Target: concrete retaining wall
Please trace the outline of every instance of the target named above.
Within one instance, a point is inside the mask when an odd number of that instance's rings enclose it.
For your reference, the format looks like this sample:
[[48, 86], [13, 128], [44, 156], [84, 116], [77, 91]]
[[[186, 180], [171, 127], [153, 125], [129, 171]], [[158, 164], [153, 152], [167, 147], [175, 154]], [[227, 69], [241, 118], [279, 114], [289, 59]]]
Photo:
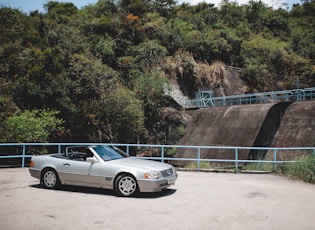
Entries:
[[[253, 146], [258, 147], [302, 147], [315, 145], [315, 101], [309, 101], [305, 102], [285, 103], [277, 103], [223, 107], [213, 107], [200, 109], [195, 111], [183, 137], [178, 144], [185, 145], [210, 146], [240, 146], [249, 147]], [[202, 150], [201, 154], [201, 158], [214, 159], [234, 159], [234, 150]], [[260, 159], [273, 157], [272, 153], [243, 150], [239, 152], [239, 159]], [[196, 150], [186, 149], [178, 149], [175, 157], [196, 158], [197, 154]], [[288, 153], [281, 153], [279, 157], [286, 157]], [[295, 157], [297, 153], [292, 153]]]
[[[315, 101], [305, 101], [303, 102], [296, 102], [291, 104], [287, 109], [271, 145], [271, 147], [315, 147]], [[305, 154], [309, 154], [309, 152], [301, 151], [281, 151], [283, 152], [278, 152], [277, 157], [278, 160], [291, 160], [295, 158], [299, 157]], [[266, 159], [273, 159], [273, 153], [268, 151]]]

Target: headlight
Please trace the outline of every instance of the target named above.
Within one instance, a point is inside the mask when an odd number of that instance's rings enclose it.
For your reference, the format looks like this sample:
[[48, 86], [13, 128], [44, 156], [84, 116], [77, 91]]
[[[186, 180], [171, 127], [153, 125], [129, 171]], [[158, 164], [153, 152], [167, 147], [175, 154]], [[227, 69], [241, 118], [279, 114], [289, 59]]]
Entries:
[[150, 171], [152, 172], [145, 173], [144, 176], [146, 179], [158, 179], [162, 177], [163, 176], [159, 173], [161, 172], [155, 171]]

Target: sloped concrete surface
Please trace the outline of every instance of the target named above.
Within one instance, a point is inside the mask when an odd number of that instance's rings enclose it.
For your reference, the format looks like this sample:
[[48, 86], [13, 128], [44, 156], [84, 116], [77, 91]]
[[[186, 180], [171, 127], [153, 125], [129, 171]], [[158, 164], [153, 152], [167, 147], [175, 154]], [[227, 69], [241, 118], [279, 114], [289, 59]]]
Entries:
[[[231, 146], [254, 147], [313, 147], [315, 144], [315, 101], [305, 101], [301, 102], [286, 102], [262, 104], [219, 107], [213, 107], [200, 109], [194, 112], [191, 119], [179, 144], [183, 145], [206, 146]], [[234, 159], [235, 155], [234, 150], [201, 150], [201, 158], [208, 159]], [[254, 151], [241, 150], [239, 153], [239, 159], [264, 159], [273, 160], [273, 151]], [[292, 160], [306, 154], [310, 154], [310, 151], [278, 151], [277, 160]], [[178, 149], [175, 157], [193, 158], [197, 158], [197, 152], [190, 149]]]
[[[195, 111], [190, 122], [185, 131], [185, 136], [181, 139], [179, 144], [184, 145], [209, 146], [241, 146], [248, 147], [253, 146], [263, 124], [271, 108], [276, 104], [271, 103], [269, 104], [248, 105], [204, 108]], [[201, 155], [202, 158], [215, 159], [234, 159], [234, 150], [202, 150]], [[191, 157], [195, 157], [198, 155], [192, 153], [190, 149], [178, 149], [175, 157], [183, 157], [187, 158]], [[249, 151], [241, 150], [239, 154], [240, 159], [246, 159]]]
[[[282, 119], [279, 127], [271, 145], [271, 147], [315, 147], [315, 101], [304, 101], [302, 102], [296, 102], [291, 104], [287, 109]], [[305, 154], [309, 154], [311, 152], [299, 151], [279, 151], [277, 155], [277, 160], [292, 160]], [[268, 159], [273, 159], [273, 152], [269, 151], [266, 157]]]

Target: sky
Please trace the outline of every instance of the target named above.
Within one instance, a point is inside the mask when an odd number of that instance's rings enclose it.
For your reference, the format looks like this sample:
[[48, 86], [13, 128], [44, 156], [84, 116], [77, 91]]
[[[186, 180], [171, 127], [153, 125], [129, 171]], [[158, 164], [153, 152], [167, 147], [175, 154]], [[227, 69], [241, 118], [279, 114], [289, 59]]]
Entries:
[[[18, 9], [26, 13], [37, 10], [44, 12], [44, 10], [43, 5], [49, 1], [50, 0], [0, 0], [0, 6], [5, 6]], [[262, 2], [263, 2], [269, 6], [276, 8], [284, 4], [288, 4], [289, 8], [291, 8], [292, 4], [300, 3], [300, 0], [262, 0]], [[90, 4], [94, 4], [99, 0], [55, 0], [53, 1], [66, 2], [71, 2], [79, 8], [79, 9]], [[204, 1], [208, 3], [212, 3], [216, 5], [214, 6], [219, 6], [219, 5], [222, 0], [176, 0], [178, 4], [180, 4], [184, 2], [193, 5], [197, 4], [200, 2]], [[249, 1], [247, 0], [231, 0], [229, 1], [234, 1], [238, 3], [240, 5], [245, 4]]]

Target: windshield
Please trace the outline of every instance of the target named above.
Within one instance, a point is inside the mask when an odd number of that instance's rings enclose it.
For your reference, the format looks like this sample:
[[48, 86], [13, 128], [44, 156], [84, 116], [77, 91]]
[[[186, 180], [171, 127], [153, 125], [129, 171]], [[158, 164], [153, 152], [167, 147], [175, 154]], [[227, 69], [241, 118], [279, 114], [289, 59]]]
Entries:
[[93, 148], [101, 158], [105, 161], [107, 161], [119, 159], [129, 157], [122, 151], [115, 151], [114, 148], [116, 147], [102, 146], [96, 146], [98, 147], [93, 147]]

